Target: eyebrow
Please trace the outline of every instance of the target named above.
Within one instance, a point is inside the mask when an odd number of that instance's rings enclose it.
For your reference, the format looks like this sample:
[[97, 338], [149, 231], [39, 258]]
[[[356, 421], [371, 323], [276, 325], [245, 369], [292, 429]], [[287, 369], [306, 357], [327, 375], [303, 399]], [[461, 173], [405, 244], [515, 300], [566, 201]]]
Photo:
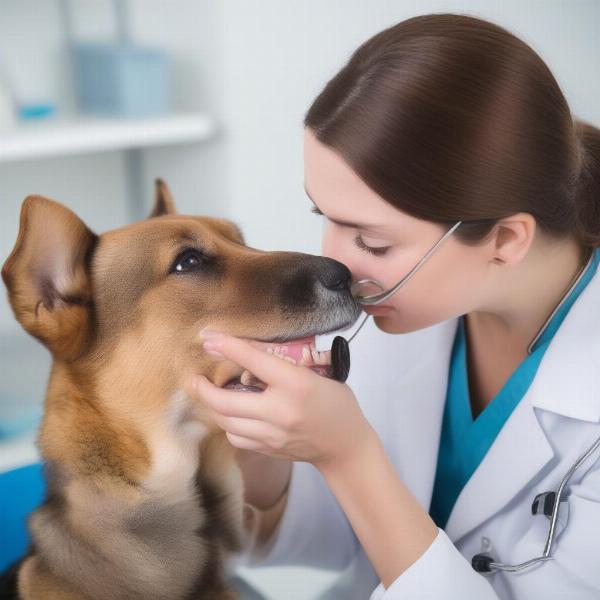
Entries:
[[193, 246], [198, 250], [208, 255], [210, 252], [207, 248], [202, 238], [187, 230], [180, 230], [173, 238], [173, 246], [180, 249], [187, 245], [188, 246]]
[[173, 245], [175, 246], [192, 245], [201, 246], [200, 240], [193, 234], [186, 230], [179, 230], [176, 235], [172, 237]]
[[[328, 220], [338, 225], [351, 228], [366, 230], [377, 232], [389, 231], [391, 227], [382, 225], [372, 224], [362, 224], [354, 223], [342, 220], [335, 219], [330, 217], [327, 217]], [[317, 210], [321, 212], [308, 191], [304, 186], [304, 190], [309, 199]]]

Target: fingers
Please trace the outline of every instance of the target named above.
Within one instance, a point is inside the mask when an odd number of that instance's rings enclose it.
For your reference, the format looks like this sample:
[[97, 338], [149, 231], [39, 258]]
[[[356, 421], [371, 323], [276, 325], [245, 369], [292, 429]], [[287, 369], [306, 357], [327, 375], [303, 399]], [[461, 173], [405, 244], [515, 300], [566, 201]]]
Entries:
[[[234, 392], [216, 387], [203, 376], [194, 376], [198, 383], [193, 387], [200, 390], [201, 399], [207, 408], [211, 419], [219, 427], [226, 432], [227, 436], [235, 447], [269, 454], [268, 449], [272, 446], [277, 448], [281, 441], [281, 433], [277, 421], [281, 416], [281, 412], [275, 406], [273, 410], [268, 410], [266, 405], [271, 403], [260, 394], [255, 394], [244, 392]], [[249, 396], [257, 397], [253, 403], [249, 402]], [[254, 415], [259, 418], [241, 415]], [[247, 410], [248, 405], [252, 405], [251, 409]], [[189, 395], [194, 396], [195, 391]]]
[[232, 445], [237, 448], [245, 450], [249, 450], [263, 454], [270, 455], [265, 449], [264, 444], [260, 442], [253, 439], [247, 438], [226, 432], [226, 436], [231, 444]]
[[186, 387], [189, 396], [196, 397], [214, 411], [222, 415], [250, 419], [260, 419], [267, 414], [270, 403], [261, 393], [239, 392], [218, 387], [213, 384], [205, 377], [201, 375], [194, 375]]
[[216, 351], [237, 364], [247, 369], [262, 381], [270, 385], [278, 385], [289, 386], [290, 378], [295, 376], [299, 377], [303, 370], [294, 365], [275, 356], [266, 353], [254, 347], [247, 340], [224, 335], [207, 338], [203, 345], [206, 350]]
[[259, 444], [264, 447], [265, 443], [265, 439], [269, 439], [273, 437], [272, 428], [269, 424], [257, 420], [231, 417], [224, 417], [215, 413], [212, 418], [218, 426], [226, 432], [233, 435], [251, 440]]
[[277, 439], [277, 431], [275, 427], [267, 422], [255, 419], [226, 416], [219, 413], [209, 408], [210, 416], [216, 425], [226, 432], [228, 438], [233, 445], [239, 448], [258, 451], [263, 450], [268, 446], [269, 440], [273, 441]]

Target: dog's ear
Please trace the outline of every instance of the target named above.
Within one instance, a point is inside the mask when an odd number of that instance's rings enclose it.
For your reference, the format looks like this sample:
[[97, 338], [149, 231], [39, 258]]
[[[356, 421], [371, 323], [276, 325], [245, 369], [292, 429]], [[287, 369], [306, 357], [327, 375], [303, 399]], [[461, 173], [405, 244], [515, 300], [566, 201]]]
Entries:
[[148, 218], [156, 217], [168, 214], [176, 214], [176, 206], [169, 188], [165, 182], [158, 177], [155, 181], [155, 195], [154, 206]]
[[26, 330], [45, 344], [56, 357], [69, 361], [78, 357], [89, 340], [93, 325], [93, 298], [91, 286], [89, 265], [98, 237], [70, 210], [61, 204], [40, 196], [28, 196], [22, 204], [18, 236], [14, 248], [4, 264], [1, 272], [15, 316]]

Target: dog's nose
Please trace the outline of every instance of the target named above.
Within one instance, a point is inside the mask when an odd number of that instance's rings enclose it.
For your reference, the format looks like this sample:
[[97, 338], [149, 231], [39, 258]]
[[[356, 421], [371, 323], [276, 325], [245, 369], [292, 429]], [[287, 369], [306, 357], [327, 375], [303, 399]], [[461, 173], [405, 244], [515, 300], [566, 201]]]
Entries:
[[[300, 309], [315, 308], [322, 302], [353, 302], [350, 290], [352, 278], [350, 270], [343, 264], [331, 258], [298, 253], [289, 253], [280, 255], [288, 263], [285, 276], [279, 276], [281, 281], [280, 294], [280, 304], [288, 309]], [[271, 273], [266, 285], [272, 285], [273, 277]]]
[[318, 278], [325, 288], [334, 291], [338, 291], [350, 288], [352, 277], [350, 270], [343, 264], [333, 259], [328, 258], [324, 258], [325, 264], [324, 268], [318, 270]]

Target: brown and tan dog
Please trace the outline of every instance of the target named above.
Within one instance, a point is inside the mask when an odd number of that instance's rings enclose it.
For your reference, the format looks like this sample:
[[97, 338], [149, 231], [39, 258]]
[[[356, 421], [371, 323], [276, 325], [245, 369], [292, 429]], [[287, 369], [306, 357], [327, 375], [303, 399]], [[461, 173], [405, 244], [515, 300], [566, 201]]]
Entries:
[[316, 335], [344, 327], [356, 321], [360, 311], [349, 293], [350, 273], [344, 266], [330, 259], [291, 252], [262, 252], [245, 246], [239, 229], [228, 220], [177, 215], [168, 188], [158, 179], [155, 205], [148, 219], [97, 236], [71, 210], [52, 200], [32, 195], [23, 202], [18, 239], [1, 272], [13, 310], [21, 325], [49, 349], [53, 359], [37, 446], [46, 465], [47, 499], [28, 519], [32, 543], [29, 555], [11, 570], [15, 597], [27, 600], [187, 600], [235, 598], [222, 566], [228, 553], [238, 551], [243, 545], [243, 484], [232, 446], [203, 410], [181, 390], [190, 373], [203, 373], [217, 385], [244, 389], [250, 375], [229, 361], [217, 361], [203, 352], [198, 332], [208, 326], [242, 337], [269, 342], [291, 342], [285, 346], [298, 351]]

